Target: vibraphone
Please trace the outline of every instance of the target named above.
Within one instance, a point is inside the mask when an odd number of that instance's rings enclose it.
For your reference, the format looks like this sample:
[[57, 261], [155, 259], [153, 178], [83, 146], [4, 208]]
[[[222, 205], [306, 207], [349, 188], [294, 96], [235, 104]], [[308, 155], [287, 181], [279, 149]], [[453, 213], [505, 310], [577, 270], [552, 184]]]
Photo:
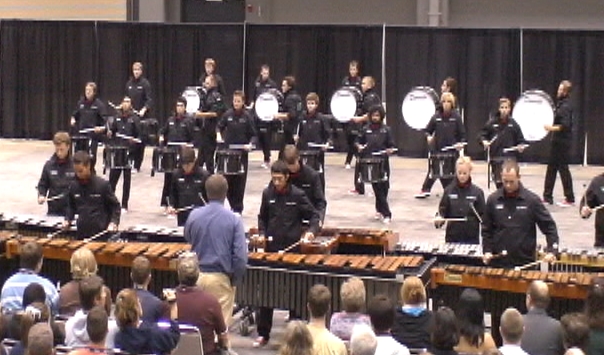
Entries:
[[395, 248], [395, 253], [399, 255], [421, 255], [427, 258], [436, 257], [439, 263], [454, 264], [473, 265], [478, 266], [483, 265], [482, 258], [482, 246], [475, 244], [447, 243], [435, 243], [413, 242], [399, 242]]
[[[530, 283], [534, 280], [542, 280], [548, 283], [552, 302], [547, 312], [557, 318], [568, 312], [581, 311], [588, 287], [592, 277], [604, 275], [595, 273], [590, 274], [582, 273], [544, 272], [528, 270], [522, 271], [484, 267], [454, 265], [450, 265], [444, 268], [432, 268], [431, 273], [431, 295], [436, 305], [446, 305], [455, 308], [461, 293], [464, 289], [470, 287], [478, 289], [483, 297], [485, 305], [485, 311], [491, 313], [492, 329], [498, 329], [502, 312], [509, 307], [515, 307], [522, 312], [526, 311], [525, 304], [526, 291]], [[500, 344], [499, 333], [495, 331], [491, 332]]]
[[352, 276], [357, 276], [364, 280], [368, 297], [380, 293], [388, 294], [394, 301], [398, 300], [400, 288], [403, 278], [410, 275], [418, 276], [426, 282], [430, 276], [429, 271], [435, 260], [426, 261], [420, 256], [385, 256], [357, 255], [319, 255], [276, 253], [250, 253], [247, 272], [242, 285], [237, 288], [237, 303], [244, 306], [266, 307], [296, 310], [304, 319], [307, 315], [306, 303], [308, 291], [312, 285], [319, 283], [326, 285], [332, 293], [331, 310], [341, 310], [339, 292], [341, 284]]
[[[600, 272], [604, 271], [604, 248], [592, 248], [588, 250], [584, 249], [560, 247], [558, 255], [558, 261], [550, 268], [556, 271], [569, 272]], [[538, 249], [538, 255], [541, 259], [546, 252], [541, 245]]]

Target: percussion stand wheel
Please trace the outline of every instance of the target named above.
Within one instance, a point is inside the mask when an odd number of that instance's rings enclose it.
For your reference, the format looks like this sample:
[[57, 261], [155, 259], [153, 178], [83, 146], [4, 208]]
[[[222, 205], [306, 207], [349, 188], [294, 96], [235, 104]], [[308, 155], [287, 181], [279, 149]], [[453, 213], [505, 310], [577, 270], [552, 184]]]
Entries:
[[155, 176], [155, 171], [156, 170], [152, 169], [151, 170], [150, 176], [153, 177]]
[[239, 331], [241, 336], [247, 336], [250, 334], [249, 323], [248, 325], [249, 321], [247, 318], [242, 319], [242, 320], [239, 325]]

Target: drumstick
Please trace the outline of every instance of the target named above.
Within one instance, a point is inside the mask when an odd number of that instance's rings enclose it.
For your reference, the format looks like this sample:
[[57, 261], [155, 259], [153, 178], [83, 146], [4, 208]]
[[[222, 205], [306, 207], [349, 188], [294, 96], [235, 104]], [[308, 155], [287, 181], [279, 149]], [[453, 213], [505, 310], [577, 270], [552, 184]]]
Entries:
[[489, 147], [498, 137], [498, 135], [495, 135], [489, 142]]
[[[387, 150], [380, 150], [382, 151], [374, 152], [373, 151], [372, 155], [380, 155], [387, 154]], [[398, 151], [398, 148], [391, 148], [392, 150], [392, 152], [394, 152]]]
[[466, 222], [467, 220], [467, 218], [445, 218], [439, 217], [441, 218], [434, 218], [433, 221], [452, 222]]
[[519, 144], [519, 145], [511, 147], [505, 148], [504, 147], [503, 152], [505, 152], [518, 151], [522, 146], [522, 148], [526, 148], [530, 146], [526, 144]]
[[55, 237], [61, 233], [62, 231], [63, 233], [63, 229], [60, 229], [52, 233], [48, 233], [47, 236], [47, 238], [51, 239]]
[[141, 143], [141, 140], [137, 138], [135, 138], [131, 136], [126, 135], [118, 133], [117, 132], [116, 137], [117, 137], [129, 140], [132, 140], [138, 143]]
[[82, 241], [85, 243], [87, 243], [96, 239], [102, 236], [108, 232], [110, 231], [106, 229], [88, 238], [86, 238]]
[[105, 129], [105, 127], [103, 126], [97, 126], [95, 127], [87, 128], [79, 130], [79, 133], [86, 133], [95, 131], [97, 128], [100, 129]]
[[288, 251], [293, 249], [299, 245], [302, 241], [303, 240], [298, 240], [298, 241], [289, 246], [283, 250], [279, 250], [278, 253], [281, 254], [282, 254]]
[[229, 147], [229, 149], [248, 149], [248, 146], [250, 149], [254, 149], [255, 148], [254, 145], [250, 144], [230, 144]]
[[306, 145], [308, 145], [308, 147], [319, 148], [333, 149], [333, 146], [330, 146], [329, 143], [322, 144], [310, 142]]
[[197, 206], [191, 205], [186, 207], [180, 208], [175, 210], [175, 213], [179, 213], [185, 211], [195, 208]]
[[205, 204], [203, 205], [207, 205], [207, 202], [204, 198], [201, 192], [199, 192], [198, 195], [203, 203]]
[[540, 265], [543, 261], [542, 260], [538, 260], [521, 266], [518, 266], [514, 267], [514, 270], [517, 271], [522, 270], [533, 267], [534, 266]]
[[64, 194], [58, 194], [60, 195], [56, 195], [52, 197], [46, 199], [47, 202], [59, 199], [64, 197]]
[[499, 258], [506, 257], [508, 254], [507, 250], [502, 250], [501, 253], [497, 254], [493, 254], [491, 258], [491, 259], [495, 259]]
[[475, 215], [481, 224], [483, 222], [479, 214], [476, 210], [473, 203], [471, 202], [469, 203], [470, 207]]
[[449, 150], [456, 149], [455, 145], [460, 144], [463, 146], [467, 145], [467, 142], [459, 142], [461, 143], [456, 143], [452, 145], [441, 148], [441, 151], [445, 151]]
[[170, 146], [170, 145], [175, 146], [180, 146], [193, 147], [193, 144], [184, 142], [168, 142], [167, 145]]

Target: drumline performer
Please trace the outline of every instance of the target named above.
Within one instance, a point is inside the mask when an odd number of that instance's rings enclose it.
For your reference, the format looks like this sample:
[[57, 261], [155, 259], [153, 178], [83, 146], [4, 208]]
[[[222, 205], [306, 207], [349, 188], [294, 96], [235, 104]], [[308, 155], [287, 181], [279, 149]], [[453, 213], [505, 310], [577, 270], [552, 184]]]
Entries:
[[206, 58], [204, 62], [204, 73], [202, 73], [199, 79], [199, 85], [204, 86], [205, 81], [206, 77], [210, 76], [210, 75], [214, 76], [216, 82], [216, 86], [218, 91], [222, 96], [222, 97], [226, 97], [226, 93], [224, 83], [222, 77], [216, 72], [217, 66], [216, 61], [212, 58]]
[[[344, 124], [344, 129], [346, 133], [347, 145], [348, 149], [345, 161], [345, 168], [350, 169], [353, 156], [355, 156], [357, 152], [355, 145], [355, 142], [358, 134], [358, 130], [355, 130], [355, 123], [349, 122]], [[360, 75], [360, 67], [358, 61], [352, 60], [349, 64], [349, 75], [343, 79], [341, 85], [344, 87], [353, 87], [362, 91], [362, 79]], [[357, 110], [362, 110], [362, 101], [357, 102]]]
[[75, 181], [75, 174], [72, 160], [70, 155], [71, 145], [71, 140], [68, 132], [56, 132], [53, 138], [55, 152], [44, 165], [37, 187], [39, 204], [48, 203], [48, 209], [47, 214], [54, 216], [66, 216], [67, 196], [70, 184]]
[[[164, 145], [169, 148], [170, 143], [175, 143], [183, 145], [191, 144], [193, 140], [193, 127], [194, 123], [191, 118], [187, 115], [186, 110], [187, 100], [183, 97], [179, 97], [176, 101], [175, 113], [172, 117], [168, 118], [164, 127], [160, 130], [159, 141], [160, 145]], [[172, 172], [164, 172], [164, 181], [160, 203], [164, 210], [164, 214], [168, 214], [169, 198], [170, 189], [172, 184]], [[181, 147], [176, 148], [170, 148], [176, 150]]]
[[214, 157], [217, 145], [216, 136], [216, 128], [218, 120], [226, 110], [226, 107], [222, 96], [218, 90], [216, 84], [216, 78], [212, 75], [205, 77], [204, 87], [207, 92], [206, 96], [201, 108], [196, 112], [195, 116], [197, 119], [196, 125], [201, 129], [200, 140], [194, 144], [199, 148], [198, 159], [199, 166], [205, 165], [207, 172], [214, 173]]
[[[454, 149], [456, 152], [451, 154], [451, 158], [454, 162], [458, 158], [460, 150], [464, 147], [466, 140], [466, 134], [464, 125], [458, 111], [455, 108], [455, 97], [451, 92], [446, 92], [441, 95], [441, 103], [442, 107], [437, 108], [437, 111], [430, 120], [425, 130], [426, 137], [431, 153], [441, 153], [445, 149]], [[429, 169], [420, 192], [413, 197], [418, 198], [425, 198], [430, 196], [430, 191], [436, 179], [437, 178], [431, 176], [431, 171]], [[444, 190], [453, 180], [453, 177], [438, 177]]]
[[109, 182], [114, 193], [115, 193], [118, 180], [123, 170], [122, 200], [121, 201], [122, 213], [127, 213], [129, 206], [129, 201], [131, 185], [131, 171], [134, 166], [131, 166], [132, 158], [136, 159], [138, 146], [136, 141], [140, 134], [140, 117], [133, 112], [131, 104], [131, 98], [125, 96], [122, 101], [116, 117], [108, 122], [108, 128], [107, 135], [110, 139], [108, 143], [110, 147], [116, 147], [125, 148], [127, 153], [126, 156], [125, 166], [115, 167], [117, 166], [110, 166]]
[[[261, 120], [255, 115], [256, 130], [258, 135], [258, 143], [263, 152], [263, 162], [261, 166], [266, 169], [269, 168], [271, 153], [272, 129], [273, 122], [266, 122]], [[256, 101], [260, 95], [270, 90], [278, 90], [278, 87], [275, 81], [270, 78], [270, 68], [267, 64], [263, 64], [261, 67], [260, 73], [257, 79], [255, 80], [251, 97], [252, 100], [248, 108], [253, 109]]]
[[180, 167], [173, 173], [170, 191], [170, 201], [169, 213], [173, 215], [177, 215], [177, 226], [184, 226], [191, 211], [197, 207], [206, 205], [207, 201], [207, 196], [205, 187], [205, 183], [210, 175], [206, 170], [201, 168], [196, 162], [195, 149], [186, 146], [181, 148], [180, 161]]
[[371, 121], [362, 129], [358, 138], [356, 144], [360, 159], [357, 165], [360, 172], [363, 159], [370, 158], [377, 158], [381, 160], [381, 165], [385, 175], [382, 181], [371, 183], [375, 197], [375, 219], [381, 219], [385, 225], [391, 223], [392, 214], [388, 202], [388, 192], [390, 185], [390, 169], [388, 156], [394, 153], [396, 146], [393, 139], [390, 127], [386, 126], [383, 121], [386, 115], [385, 111], [381, 105], [378, 106], [373, 106], [367, 113]]
[[[236, 90], [233, 94], [232, 102], [233, 107], [226, 111], [218, 122], [217, 129], [217, 142], [225, 146], [226, 150], [234, 151], [240, 154], [241, 172], [229, 172], [224, 175], [228, 183], [227, 198], [232, 211], [241, 215], [244, 207], [244, 197], [248, 172], [249, 158], [249, 152], [253, 146], [253, 140], [257, 135], [252, 114], [244, 108], [245, 99], [245, 95], [243, 91]], [[240, 146], [242, 148], [234, 149], [229, 148], [234, 145]], [[217, 169], [219, 172], [221, 168], [219, 165]]]
[[454, 182], [447, 186], [440, 201], [439, 210], [434, 220], [434, 224], [436, 228], [440, 228], [447, 222], [445, 241], [447, 243], [479, 244], [480, 240], [480, 225], [485, 208], [485, 199], [483, 190], [472, 182], [471, 176], [472, 166], [472, 160], [468, 157], [464, 156], [457, 159], [456, 164], [456, 176]]
[[116, 231], [120, 221], [120, 204], [107, 181], [97, 176], [92, 170], [92, 159], [88, 153], [83, 151], [79, 151], [74, 154], [73, 161], [76, 180], [69, 186], [68, 201], [68, 205], [64, 222], [63, 223], [63, 228], [68, 229], [75, 215], [78, 215], [76, 237], [79, 239], [95, 236], [104, 231]]
[[505, 159], [513, 159], [518, 160], [519, 154], [524, 151], [526, 143], [520, 126], [511, 116], [511, 101], [505, 97], [499, 98], [499, 105], [498, 112], [491, 118], [487, 122], [481, 130], [479, 140], [482, 145], [487, 152], [487, 157], [490, 173], [488, 178], [495, 183], [497, 189], [502, 188], [501, 175], [501, 165]]
[[106, 129], [106, 109], [101, 100], [97, 98], [97, 85], [93, 82], [88, 82], [85, 86], [84, 96], [78, 101], [76, 110], [74, 111], [70, 120], [70, 125], [79, 135], [83, 135], [89, 138], [90, 142], [89, 149], [89, 153], [91, 156], [91, 168], [94, 173], [96, 164], [98, 145]]
[[[143, 75], [143, 64], [140, 62], [136, 62], [132, 64], [132, 76], [125, 85], [125, 96], [129, 97], [132, 103], [131, 106], [134, 112], [142, 119], [148, 118], [148, 115], [152, 106], [152, 90], [150, 82]], [[136, 143], [132, 148], [134, 165], [133, 168], [140, 173], [141, 166], [144, 159], [145, 144], [145, 140], [143, 138], [140, 143]]]
[[295, 132], [298, 126], [298, 120], [299, 116], [302, 112], [302, 101], [301, 97], [295, 89], [296, 83], [295, 77], [291, 76], [285, 76], [282, 81], [281, 91], [283, 95], [283, 104], [279, 113], [275, 114], [275, 119], [279, 121], [276, 123], [281, 125], [281, 129], [278, 130], [283, 132], [283, 136], [280, 142], [279, 153], [279, 159], [282, 156], [284, 147], [289, 144], [295, 144], [294, 139]]
[[[361, 83], [363, 95], [361, 107], [356, 116], [352, 118], [350, 123], [354, 134], [358, 137], [363, 127], [369, 120], [368, 112], [373, 108], [378, 107], [382, 107], [382, 101], [375, 89], [375, 81], [373, 77], [369, 76], [364, 76]], [[352, 194], [365, 195], [365, 188], [360, 179], [360, 171], [358, 161], [355, 165], [354, 182], [354, 189], [349, 192]], [[356, 146], [356, 137], [355, 139], [356, 156], [359, 157], [358, 146]]]
[[604, 174], [600, 174], [592, 179], [583, 196], [580, 202], [580, 216], [585, 219], [589, 218], [595, 212], [595, 238], [594, 247], [604, 247]]

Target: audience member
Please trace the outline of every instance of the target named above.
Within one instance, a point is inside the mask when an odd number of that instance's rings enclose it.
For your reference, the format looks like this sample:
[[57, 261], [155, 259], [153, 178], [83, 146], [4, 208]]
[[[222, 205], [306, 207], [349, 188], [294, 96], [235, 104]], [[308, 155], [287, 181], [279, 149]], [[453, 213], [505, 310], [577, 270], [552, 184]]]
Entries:
[[585, 305], [585, 312], [590, 330], [589, 339], [589, 346], [586, 352], [591, 355], [600, 354], [604, 354], [604, 277], [597, 277], [592, 279], [588, 289]]
[[310, 320], [308, 324], [308, 330], [310, 331], [313, 341], [313, 355], [347, 355], [347, 350], [343, 341], [329, 331], [326, 327], [326, 317], [329, 310], [329, 306], [331, 302], [331, 293], [325, 285], [317, 284], [310, 288], [308, 293], [307, 304]]
[[503, 355], [529, 355], [520, 346], [522, 337], [524, 330], [524, 325], [523, 318], [519, 311], [514, 308], [507, 308], [503, 313], [501, 317], [500, 328], [500, 332], [503, 344], [499, 349]]
[[[83, 247], [76, 250], [72, 255], [70, 261], [70, 268], [72, 280], [61, 287], [59, 294], [59, 314], [63, 316], [73, 316], [79, 308], [81, 310], [81, 304], [79, 296], [79, 281], [89, 276], [96, 275], [98, 269], [96, 260], [93, 253], [87, 247]], [[103, 304], [107, 313], [111, 313], [112, 301], [110, 288], [103, 286]]]
[[429, 352], [434, 355], [458, 355], [454, 348], [459, 342], [459, 332], [457, 326], [457, 322], [454, 311], [447, 307], [441, 307], [435, 312], [434, 316], [431, 335], [431, 345], [429, 349]]
[[386, 295], [375, 295], [370, 301], [368, 305], [368, 312], [371, 322], [373, 328], [377, 337], [377, 343], [378, 343], [375, 355], [409, 355], [409, 351], [407, 347], [401, 344], [394, 339], [391, 334], [390, 331], [393, 325], [395, 316], [395, 310], [392, 302]]
[[131, 271], [131, 278], [134, 285], [134, 289], [142, 307], [142, 313], [141, 320], [152, 323], [156, 323], [161, 319], [165, 319], [169, 318], [169, 306], [148, 290], [148, 286], [152, 278], [151, 271], [151, 263], [145, 256], [137, 256], [133, 261]]
[[307, 326], [304, 322], [297, 320], [291, 320], [286, 328], [283, 341], [278, 354], [281, 355], [316, 355], [313, 351], [313, 339]]
[[27, 344], [26, 353], [29, 355], [54, 355], [53, 340], [53, 334], [51, 329], [49, 325], [45, 323], [38, 323], [32, 326], [27, 337]]
[[7, 279], [2, 288], [0, 299], [0, 304], [3, 311], [17, 311], [23, 309], [23, 295], [25, 287], [31, 283], [38, 283], [43, 286], [46, 294], [47, 302], [53, 312], [57, 310], [58, 296], [58, 292], [54, 284], [46, 278], [38, 275], [42, 267], [43, 259], [42, 247], [37, 242], [28, 242], [21, 246], [20, 255], [20, 267], [19, 271]]
[[124, 289], [117, 294], [115, 305], [115, 315], [119, 326], [119, 330], [115, 337], [115, 346], [124, 351], [134, 354], [155, 354], [159, 355], [168, 354], [175, 349], [179, 340], [180, 336], [178, 324], [170, 320], [169, 325], [167, 329], [160, 328], [157, 324], [145, 321], [141, 321], [142, 309], [135, 290], [129, 289]]
[[395, 315], [395, 321], [392, 328], [392, 336], [400, 343], [412, 349], [427, 349], [430, 345], [430, 326], [432, 318], [432, 312], [426, 308], [427, 295], [423, 283], [417, 276], [406, 277], [400, 290], [400, 298], [402, 303], [402, 307], [397, 307]]
[[64, 340], [64, 335], [58, 326], [51, 318], [50, 311], [47, 305], [43, 302], [34, 302], [26, 307], [26, 309], [15, 314], [13, 318], [13, 322], [17, 323], [18, 331], [15, 335], [14, 339], [19, 340], [11, 350], [10, 355], [23, 355], [28, 344], [28, 334], [33, 326], [38, 323], [44, 323], [49, 324], [53, 333], [53, 344], [56, 345], [62, 344]]
[[532, 355], [562, 355], [564, 352], [562, 341], [562, 329], [559, 321], [548, 316], [546, 311], [550, 301], [548, 285], [544, 281], [538, 280], [534, 280], [530, 285], [527, 291], [526, 298], [526, 305], [528, 312], [523, 316], [524, 330], [521, 342], [521, 346], [523, 350]]
[[565, 351], [574, 348], [578, 348], [586, 353], [589, 345], [589, 339], [590, 331], [587, 317], [582, 313], [569, 313], [562, 316], [560, 321], [562, 330], [562, 340]]
[[329, 328], [332, 333], [341, 339], [346, 341], [350, 339], [353, 327], [357, 324], [361, 324], [372, 325], [369, 318], [366, 314], [360, 313], [364, 310], [366, 301], [366, 291], [363, 281], [357, 277], [352, 277], [343, 283], [340, 289], [340, 295], [342, 307], [342, 311], [332, 314]]
[[377, 338], [371, 327], [363, 323], [359, 323], [353, 327], [350, 342], [350, 355], [374, 355], [376, 351], [378, 345]]
[[463, 291], [461, 295], [455, 312], [459, 333], [459, 342], [455, 348], [458, 353], [475, 354], [480, 354], [489, 349], [497, 347], [490, 333], [485, 331], [484, 316], [484, 306], [482, 297], [476, 289], [468, 288]]
[[106, 338], [108, 333], [108, 322], [109, 322], [107, 313], [104, 308], [100, 306], [97, 306], [90, 310], [87, 316], [86, 329], [89, 336], [89, 341], [85, 347], [79, 348], [70, 352], [69, 355], [90, 355], [107, 354], [107, 350], [105, 347]]

